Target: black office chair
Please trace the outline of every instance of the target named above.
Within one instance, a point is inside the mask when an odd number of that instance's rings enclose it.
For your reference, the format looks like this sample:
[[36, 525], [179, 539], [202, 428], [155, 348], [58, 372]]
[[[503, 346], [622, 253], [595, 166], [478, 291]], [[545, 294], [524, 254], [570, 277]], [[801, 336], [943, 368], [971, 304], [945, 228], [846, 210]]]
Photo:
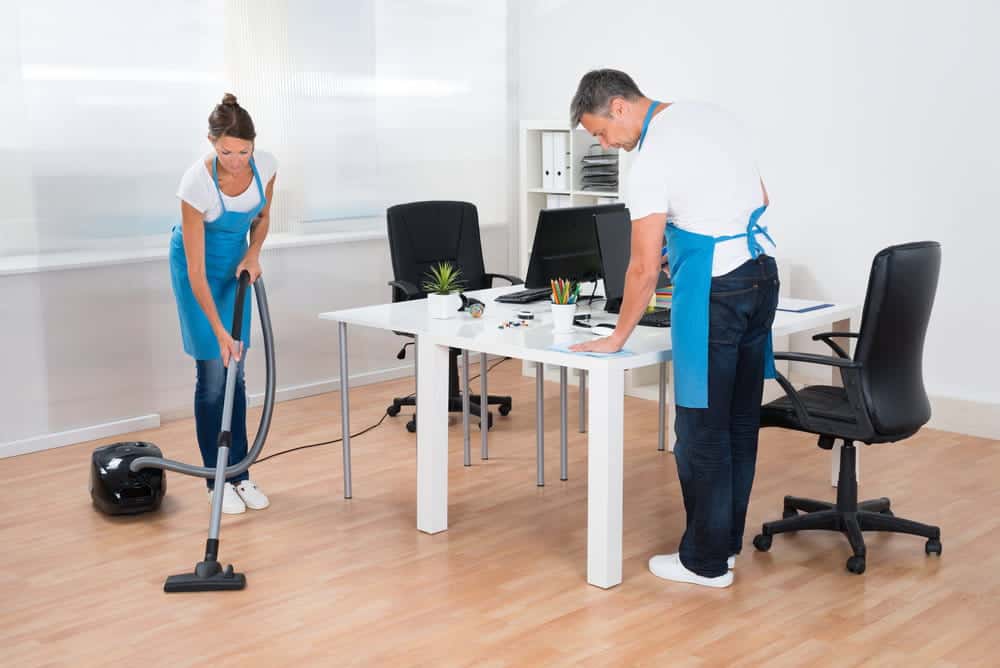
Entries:
[[[463, 290], [468, 291], [492, 287], [493, 282], [497, 277], [515, 285], [522, 284], [522, 280], [513, 276], [485, 272], [477, 210], [472, 203], [451, 201], [426, 201], [396, 205], [387, 210], [388, 237], [395, 279], [389, 283], [393, 290], [393, 302], [412, 300], [427, 297], [421, 287], [431, 267], [445, 260], [458, 267], [462, 271]], [[449, 412], [462, 412], [462, 403], [458, 372], [459, 350], [451, 349], [449, 368]], [[487, 395], [488, 405], [497, 405], [501, 415], [508, 415], [512, 406], [511, 396]], [[416, 397], [412, 396], [395, 398], [387, 410], [390, 416], [398, 415], [402, 406], [416, 406]], [[480, 415], [480, 396], [470, 394], [470, 413]], [[405, 425], [410, 432], [416, 432], [416, 416]], [[487, 429], [492, 427], [493, 417], [489, 412]], [[406, 343], [397, 357], [404, 359]], [[402, 336], [413, 337], [407, 333], [395, 332]]]
[[[768, 551], [774, 534], [806, 530], [840, 531], [847, 536], [854, 555], [847, 560], [847, 570], [860, 575], [866, 569], [863, 530], [903, 533], [926, 537], [925, 553], [941, 555], [940, 528], [893, 516], [888, 497], [859, 503], [857, 495], [855, 440], [868, 444], [895, 442], [912, 436], [930, 419], [931, 410], [922, 379], [923, 345], [937, 286], [941, 259], [940, 243], [922, 242], [889, 247], [877, 254], [872, 265], [859, 333], [821, 333], [812, 338], [826, 342], [837, 356], [796, 353], [776, 353], [775, 359], [821, 364], [839, 368], [844, 387], [810, 386], [798, 391], [779, 373], [778, 380], [787, 395], [762, 407], [761, 426], [791, 429], [818, 435], [820, 448], [832, 449], [835, 439], [843, 439], [836, 503], [785, 496], [783, 520], [765, 523], [752, 543], [759, 551]], [[837, 336], [858, 339], [853, 359], [834, 341]]]

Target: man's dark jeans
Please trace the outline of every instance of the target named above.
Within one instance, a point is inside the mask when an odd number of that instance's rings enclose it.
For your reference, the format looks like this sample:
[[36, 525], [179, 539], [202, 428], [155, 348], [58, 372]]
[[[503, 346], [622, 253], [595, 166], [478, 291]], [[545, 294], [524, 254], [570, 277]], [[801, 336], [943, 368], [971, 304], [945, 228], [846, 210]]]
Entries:
[[674, 451], [687, 518], [687, 525], [679, 549], [681, 563], [689, 570], [706, 577], [719, 577], [727, 572], [727, 557], [740, 553], [750, 493], [755, 472], [766, 347], [778, 302], [779, 279], [774, 258], [762, 255], [727, 274], [712, 279], [710, 306], [708, 374], [709, 405], [706, 409], [676, 408], [676, 443]]

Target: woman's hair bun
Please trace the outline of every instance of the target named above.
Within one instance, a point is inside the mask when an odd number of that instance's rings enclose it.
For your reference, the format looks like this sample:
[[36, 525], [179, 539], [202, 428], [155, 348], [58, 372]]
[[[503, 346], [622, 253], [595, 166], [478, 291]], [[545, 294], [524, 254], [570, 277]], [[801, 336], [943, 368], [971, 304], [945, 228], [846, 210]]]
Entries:
[[238, 105], [236, 96], [230, 93], [227, 93], [223, 96], [221, 104], [227, 106], [237, 107]]

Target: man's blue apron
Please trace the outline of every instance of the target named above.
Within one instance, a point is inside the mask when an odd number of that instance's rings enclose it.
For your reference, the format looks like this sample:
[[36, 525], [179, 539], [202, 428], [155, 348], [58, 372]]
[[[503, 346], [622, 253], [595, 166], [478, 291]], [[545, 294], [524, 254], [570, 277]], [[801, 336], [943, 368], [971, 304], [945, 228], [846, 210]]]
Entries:
[[[227, 330], [231, 326], [238, 281], [234, 273], [248, 250], [247, 235], [252, 223], [265, 205], [265, 193], [255, 164], [252, 157], [250, 163], [259, 194], [259, 203], [252, 211], [243, 212], [227, 211], [218, 183], [217, 158], [213, 163], [213, 177], [222, 212], [218, 219], [204, 224], [205, 270], [209, 287], [219, 316]], [[173, 227], [169, 254], [172, 284], [177, 306], [185, 352], [199, 361], [221, 358], [217, 340], [209, 321], [195, 298], [189, 281], [181, 225]], [[249, 348], [250, 338], [251, 306], [250, 291], [247, 291], [243, 314], [242, 340], [244, 348]]]
[[[751, 256], [755, 259], [765, 251], [755, 237], [761, 234], [774, 244], [765, 227], [759, 225], [759, 219], [766, 209], [764, 205], [752, 212], [745, 233], [736, 235], [715, 237], [682, 230], [668, 220], [665, 232], [666, 249], [673, 288], [671, 307], [671, 330], [675, 385], [675, 401], [678, 406], [690, 408], [708, 408], [709, 310], [715, 244], [745, 238]], [[775, 370], [772, 338], [769, 333], [765, 356], [765, 378], [775, 378]], [[653, 101], [644, 120], [638, 145], [641, 149], [653, 112], [660, 103]]]

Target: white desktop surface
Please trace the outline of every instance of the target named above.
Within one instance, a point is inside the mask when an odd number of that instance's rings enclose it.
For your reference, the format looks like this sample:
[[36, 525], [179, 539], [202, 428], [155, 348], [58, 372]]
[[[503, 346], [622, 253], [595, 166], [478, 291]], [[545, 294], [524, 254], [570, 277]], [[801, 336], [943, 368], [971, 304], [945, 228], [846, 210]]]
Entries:
[[[522, 289], [519, 285], [468, 292], [486, 304], [485, 312], [479, 320], [462, 311], [450, 320], [430, 319], [426, 301], [420, 300], [371, 306], [320, 313], [320, 318], [341, 323], [341, 359], [346, 359], [346, 324], [410, 333], [417, 335], [417, 396], [417, 529], [434, 534], [448, 529], [448, 431], [446, 395], [437, 389], [448, 384], [448, 347], [588, 370], [588, 517], [587, 582], [606, 589], [622, 581], [623, 425], [625, 370], [671, 360], [671, 339], [668, 328], [637, 327], [624, 347], [632, 356], [598, 357], [555, 351], [550, 348], [596, 338], [588, 329], [568, 334], [554, 334], [548, 301], [523, 305], [494, 302], [497, 295]], [[839, 304], [805, 313], [777, 312], [772, 334], [780, 336], [822, 328], [846, 329], [858, 312], [858, 306]], [[603, 312], [603, 300], [592, 305], [581, 304], [577, 313], [591, 312], [593, 322], [614, 322], [618, 316]], [[536, 316], [522, 327], [502, 327], [503, 321], [516, 321], [517, 310], [531, 310]], [[342, 371], [342, 405], [347, 405], [348, 383]], [[349, 441], [345, 447], [345, 466], [349, 464]]]

